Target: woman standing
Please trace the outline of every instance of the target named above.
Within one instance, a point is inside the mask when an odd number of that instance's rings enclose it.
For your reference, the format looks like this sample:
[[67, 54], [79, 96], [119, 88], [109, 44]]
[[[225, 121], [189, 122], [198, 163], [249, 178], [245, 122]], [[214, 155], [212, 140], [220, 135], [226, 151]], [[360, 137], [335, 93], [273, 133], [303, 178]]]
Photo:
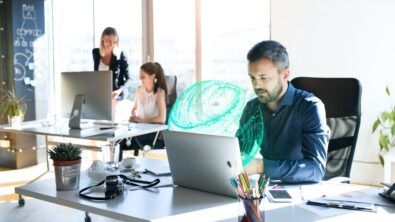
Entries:
[[120, 100], [123, 98], [122, 89], [125, 84], [129, 78], [128, 71], [128, 64], [127, 59], [123, 52], [119, 50], [119, 37], [117, 31], [112, 27], [108, 27], [103, 30], [101, 37], [100, 48], [94, 48], [92, 51], [94, 63], [94, 71], [106, 71], [111, 70], [113, 73], [113, 91], [112, 96], [113, 100]]

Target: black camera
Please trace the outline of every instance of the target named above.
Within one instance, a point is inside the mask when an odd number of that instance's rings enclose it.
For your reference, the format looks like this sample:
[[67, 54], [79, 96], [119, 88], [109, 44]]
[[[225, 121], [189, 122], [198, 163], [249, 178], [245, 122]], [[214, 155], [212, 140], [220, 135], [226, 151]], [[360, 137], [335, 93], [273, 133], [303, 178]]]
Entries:
[[[122, 193], [124, 189], [124, 184], [132, 186], [134, 186], [142, 188], [148, 188], [153, 187], [158, 184], [160, 183], [160, 179], [156, 179], [152, 181], [148, 181], [133, 179], [121, 174], [117, 175], [111, 175], [106, 177], [106, 179], [98, 183], [98, 184], [87, 187], [79, 191], [79, 195], [80, 197], [92, 200], [107, 200], [115, 198], [117, 195]], [[84, 192], [94, 187], [103, 186], [101, 185], [105, 184], [105, 197], [89, 196], [86, 194], [84, 194]]]
[[116, 197], [117, 195], [122, 193], [123, 191], [123, 185], [122, 181], [118, 180], [118, 175], [111, 175], [106, 177], [105, 184], [106, 185], [105, 196], [106, 199], [112, 199]]

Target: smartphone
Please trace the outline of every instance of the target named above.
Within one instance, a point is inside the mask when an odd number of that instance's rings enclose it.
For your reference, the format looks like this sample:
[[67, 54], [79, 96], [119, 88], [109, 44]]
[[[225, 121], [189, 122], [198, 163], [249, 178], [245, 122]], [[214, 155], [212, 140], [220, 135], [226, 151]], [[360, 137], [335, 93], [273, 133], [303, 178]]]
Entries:
[[276, 202], [292, 202], [292, 198], [288, 192], [284, 189], [270, 189], [272, 190], [268, 190], [268, 196], [271, 201]]

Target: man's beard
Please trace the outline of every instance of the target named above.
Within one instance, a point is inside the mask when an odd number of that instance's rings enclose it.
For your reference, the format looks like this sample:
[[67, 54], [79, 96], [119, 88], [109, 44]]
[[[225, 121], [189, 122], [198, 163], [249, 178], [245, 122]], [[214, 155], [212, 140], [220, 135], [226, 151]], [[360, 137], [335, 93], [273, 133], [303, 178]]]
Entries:
[[275, 87], [273, 91], [270, 92], [264, 89], [259, 89], [261, 88], [255, 89], [255, 92], [258, 97], [258, 100], [262, 103], [269, 103], [274, 101], [278, 98], [281, 93], [283, 89], [283, 87], [281, 83], [279, 81], [279, 84]]

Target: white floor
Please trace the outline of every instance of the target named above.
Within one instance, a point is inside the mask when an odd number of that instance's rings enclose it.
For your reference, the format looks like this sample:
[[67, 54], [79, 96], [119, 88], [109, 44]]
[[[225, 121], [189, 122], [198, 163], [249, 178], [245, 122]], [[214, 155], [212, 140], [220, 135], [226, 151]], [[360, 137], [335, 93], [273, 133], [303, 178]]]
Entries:
[[[18, 206], [17, 202], [3, 203], [0, 204], [0, 222], [34, 222], [38, 221], [42, 222], [46, 221], [67, 222], [79, 222], [84, 221], [85, 216], [84, 212], [61, 206], [34, 199], [26, 199], [25, 206], [21, 207]], [[89, 214], [93, 222], [109, 222], [116, 221], [109, 218], [104, 217], [97, 215]]]

